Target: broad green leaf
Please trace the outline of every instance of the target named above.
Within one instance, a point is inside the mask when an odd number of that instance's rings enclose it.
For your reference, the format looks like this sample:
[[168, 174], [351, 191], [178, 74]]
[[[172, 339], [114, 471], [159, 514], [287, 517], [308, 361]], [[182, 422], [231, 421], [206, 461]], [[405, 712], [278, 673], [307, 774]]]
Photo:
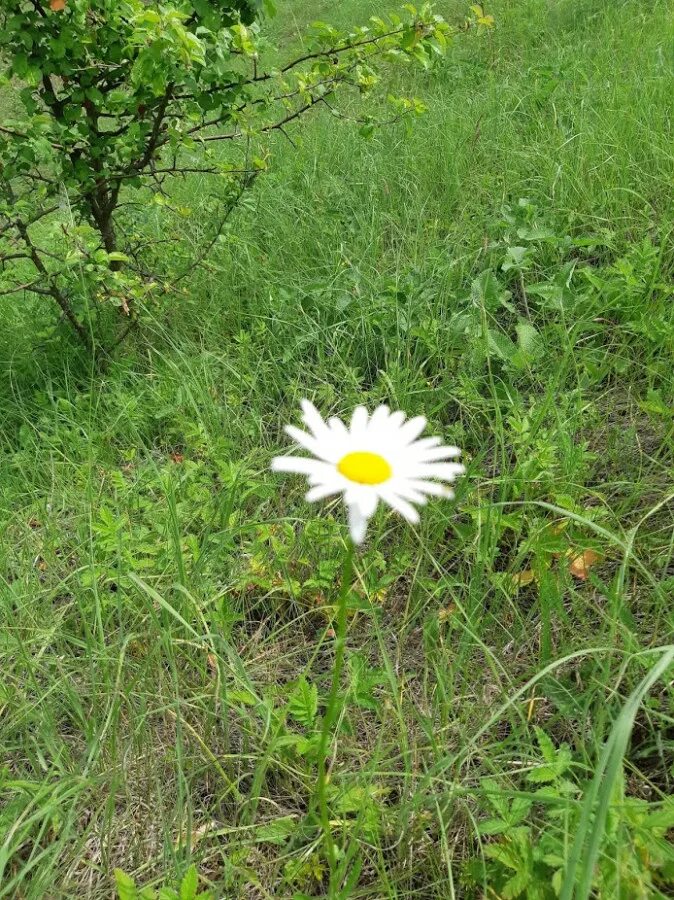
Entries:
[[318, 709], [318, 693], [316, 685], [308, 682], [306, 678], [302, 677], [295, 688], [289, 700], [288, 707], [288, 711], [298, 722], [306, 727], [312, 726], [316, 717]]
[[540, 334], [534, 326], [527, 322], [523, 321], [516, 325], [516, 332], [519, 346], [522, 352], [531, 360], [535, 360], [541, 357], [544, 352], [544, 348]]
[[659, 809], [649, 813], [644, 820], [643, 824], [645, 828], [654, 829], [664, 829], [668, 830], [674, 828], [674, 798], [669, 798], [663, 802]]
[[489, 311], [493, 311], [498, 308], [503, 291], [502, 287], [491, 269], [487, 269], [480, 274], [472, 283], [471, 288], [471, 293], [474, 301], [478, 306], [482, 306]]
[[195, 900], [198, 888], [198, 875], [196, 865], [191, 865], [184, 876], [180, 886], [180, 900]]
[[115, 869], [114, 872], [115, 883], [119, 900], [137, 900], [137, 892], [134, 880], [120, 869]]
[[297, 828], [297, 821], [295, 816], [285, 816], [257, 827], [255, 833], [256, 841], [263, 843], [269, 843], [277, 845], [283, 845], [293, 834]]
[[532, 872], [527, 869], [523, 869], [510, 878], [501, 889], [500, 893], [503, 900], [513, 900], [521, 895], [525, 890], [531, 881], [532, 877]]
[[526, 777], [528, 782], [535, 784], [551, 782], [557, 778], [558, 774], [556, 767], [545, 765], [528, 772]]
[[236, 689], [227, 691], [227, 700], [229, 704], [240, 704], [246, 706], [254, 706], [257, 702], [257, 698], [250, 692], [244, 689]]
[[502, 819], [491, 818], [483, 821], [478, 824], [478, 833], [481, 835], [493, 835], [502, 834], [508, 830], [510, 826], [509, 822]]
[[542, 728], [535, 726], [534, 729], [536, 737], [542, 756], [546, 763], [551, 764], [555, 762], [557, 753], [556, 749], [550, 737]]
[[496, 860], [511, 869], [517, 871], [521, 868], [522, 860], [514, 848], [502, 843], [495, 843], [484, 846], [483, 851], [484, 855], [488, 857]]
[[518, 825], [527, 817], [532, 805], [532, 801], [526, 797], [515, 797], [512, 802], [510, 813], [510, 821], [512, 825]]
[[502, 332], [492, 329], [488, 329], [488, 345], [491, 353], [507, 363], [513, 363], [517, 350], [516, 345]]

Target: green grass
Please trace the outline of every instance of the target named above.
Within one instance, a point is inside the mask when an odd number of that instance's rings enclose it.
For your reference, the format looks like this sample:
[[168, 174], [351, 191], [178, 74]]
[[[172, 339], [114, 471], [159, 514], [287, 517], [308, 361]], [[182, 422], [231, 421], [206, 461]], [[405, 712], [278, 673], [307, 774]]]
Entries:
[[[648, 898], [672, 895], [674, 872], [671, 844], [674, 748], [671, 686], [674, 582], [673, 403], [674, 313], [674, 26], [667, 1], [497, 0], [494, 33], [462, 37], [432, 73], [396, 75], [397, 86], [423, 97], [430, 109], [411, 129], [396, 124], [365, 141], [348, 125], [321, 114], [291, 144], [279, 136], [270, 172], [259, 181], [205, 269], [172, 304], [158, 305], [145, 329], [102, 375], [59, 333], [45, 332], [39, 306], [6, 305], [0, 344], [0, 664], [0, 898], [111, 897], [116, 866], [144, 886], [176, 885], [193, 861], [216, 898], [328, 896], [327, 870], [315, 822], [305, 821], [316, 781], [315, 747], [333, 659], [332, 621], [345, 533], [339, 506], [306, 507], [300, 482], [267, 471], [304, 396], [332, 415], [384, 401], [429, 419], [432, 430], [464, 448], [468, 469], [453, 504], [430, 503], [416, 531], [380, 511], [373, 524], [350, 597], [346, 672], [329, 788], [333, 840], [342, 850], [342, 896], [356, 898], [549, 897], [553, 878], [563, 897]], [[292, 0], [270, 27], [279, 40], [295, 42], [305, 18], [365, 19], [379, 4], [350, 0], [339, 5]], [[585, 579], [573, 578], [569, 562], [586, 549], [601, 554]], [[206, 187], [193, 181], [183, 189], [194, 203]], [[197, 224], [184, 237], [199, 243]]]

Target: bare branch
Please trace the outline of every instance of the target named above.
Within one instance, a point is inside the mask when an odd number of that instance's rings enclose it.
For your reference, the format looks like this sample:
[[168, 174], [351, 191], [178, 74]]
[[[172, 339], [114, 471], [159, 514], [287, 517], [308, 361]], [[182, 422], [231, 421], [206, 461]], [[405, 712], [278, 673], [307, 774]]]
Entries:
[[29, 289], [37, 293], [47, 293], [53, 297], [85, 347], [91, 350], [91, 342], [87, 332], [76, 316], [68, 299], [61, 293], [52, 277], [46, 268], [29, 234], [27, 224], [23, 223], [17, 223], [17, 228], [29, 252], [31, 260], [45, 282], [47, 286], [36, 291], [35, 284]]
[[136, 163], [129, 167], [129, 171], [142, 171], [149, 164], [153, 157], [154, 153], [158, 146], [161, 129], [168, 105], [171, 99], [174, 88], [174, 84], [170, 83], [167, 87], [166, 91], [157, 109], [152, 129], [145, 152], [141, 158]]
[[[322, 101], [323, 97], [315, 97], [310, 101], [290, 114], [283, 119], [275, 123], [259, 129], [258, 134], [270, 133], [276, 130], [280, 130], [286, 125], [295, 120]], [[200, 139], [205, 142], [232, 140], [242, 137], [240, 130], [221, 135], [206, 135]]]
[[208, 255], [218, 240], [224, 229], [226, 224], [239, 202], [243, 194], [258, 175], [260, 170], [252, 172], [247, 178], [242, 179], [239, 190], [231, 201], [212, 238], [186, 270], [174, 279], [171, 283], [172, 287], [181, 281], [193, 272], [204, 260]]
[[120, 345], [127, 338], [131, 331], [135, 329], [139, 325], [139, 320], [137, 317], [133, 317], [119, 335], [118, 335], [109, 351], [110, 352]]
[[[5, 134], [13, 138], [24, 139], [29, 140], [30, 136], [23, 132], [0, 125], [0, 133]], [[53, 142], [49, 142], [54, 149], [62, 151], [64, 149], [62, 145]]]
[[51, 292], [48, 290], [42, 287], [40, 282], [36, 281], [18, 285], [7, 289], [0, 290], [0, 296], [6, 296], [24, 291], [29, 291], [38, 294], [51, 296]]
[[[291, 61], [284, 66], [279, 70], [280, 74], [284, 74], [305, 62], [317, 59], [339, 55], [350, 50], [356, 50], [362, 47], [374, 44], [379, 43], [389, 37], [399, 35], [404, 29], [403, 25], [387, 33], [364, 40], [355, 42], [351, 44], [344, 44], [324, 50], [316, 51], [306, 54]], [[261, 82], [270, 80], [275, 77], [275, 73], [266, 73], [253, 77], [247, 83]]]
[[10, 261], [22, 259], [31, 259], [30, 255], [24, 252], [19, 252], [6, 255], [0, 255], [0, 265]]

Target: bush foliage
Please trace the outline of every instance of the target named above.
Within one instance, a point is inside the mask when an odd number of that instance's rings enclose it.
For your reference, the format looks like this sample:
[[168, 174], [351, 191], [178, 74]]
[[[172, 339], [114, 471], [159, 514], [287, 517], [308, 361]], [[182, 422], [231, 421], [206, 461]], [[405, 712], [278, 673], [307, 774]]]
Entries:
[[[136, 320], [137, 309], [146, 296], [171, 282], [169, 274], [158, 270], [152, 239], [136, 230], [128, 206], [140, 201], [129, 190], [150, 186], [149, 200], [185, 216], [190, 210], [175, 207], [166, 188], [171, 176], [199, 173], [225, 180], [210, 215], [210, 235], [182, 273], [183, 277], [197, 264], [218, 236], [234, 204], [267, 163], [259, 138], [284, 129], [319, 105], [331, 107], [339, 89], [350, 88], [361, 94], [373, 91], [387, 62], [415, 60], [425, 64], [446, 46], [451, 29], [429, 9], [408, 7], [404, 18], [373, 18], [368, 25], [343, 32], [321, 23], [314, 25], [307, 48], [299, 55], [269, 69], [261, 65], [262, 40], [258, 20], [263, 12], [259, 0], [176, 0], [166, 3], [124, 0], [11, 0], [0, 10], [0, 50], [7, 63], [5, 76], [19, 86], [20, 111], [0, 128], [0, 250], [0, 261], [14, 264], [0, 282], [2, 294], [30, 291], [52, 299], [86, 346], [95, 342], [94, 323], [100, 304], [116, 305], [127, 319], [118, 340]], [[394, 117], [418, 108], [415, 102], [389, 96]], [[359, 124], [366, 135], [374, 122], [365, 116]]]

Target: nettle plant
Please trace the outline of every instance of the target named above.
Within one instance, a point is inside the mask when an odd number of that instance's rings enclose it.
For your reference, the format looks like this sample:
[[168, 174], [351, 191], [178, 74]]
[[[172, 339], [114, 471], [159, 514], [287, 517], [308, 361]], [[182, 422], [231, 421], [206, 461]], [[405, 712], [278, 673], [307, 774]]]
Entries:
[[[401, 17], [378, 18], [344, 33], [322, 23], [314, 25], [301, 54], [273, 66], [264, 65], [266, 45], [259, 26], [260, 17], [273, 11], [268, 0], [4, 0], [0, 12], [0, 64], [4, 64], [5, 91], [15, 115], [0, 124], [0, 295], [29, 291], [52, 300], [87, 348], [97, 343], [99, 318], [112, 305], [121, 311], [114, 341], [120, 340], [136, 321], [147, 296], [167, 291], [196, 267], [217, 240], [238, 200], [268, 163], [267, 136], [286, 130], [311, 110], [322, 106], [341, 116], [335, 95], [349, 88], [358, 96], [374, 92], [390, 62], [417, 62], [428, 68], [454, 33], [471, 24], [485, 25], [478, 15], [453, 29], [430, 9], [407, 6]], [[217, 186], [203, 216], [205, 233], [188, 263], [166, 267], [166, 259], [179, 257], [169, 232], [151, 235], [142, 223], [149, 204], [178, 216], [190, 214], [170, 193], [170, 177], [191, 175], [214, 176]], [[386, 95], [385, 121], [422, 111], [419, 101]], [[363, 110], [354, 119], [365, 135], [378, 123]], [[160, 253], [160, 243], [172, 242], [170, 252]]]

